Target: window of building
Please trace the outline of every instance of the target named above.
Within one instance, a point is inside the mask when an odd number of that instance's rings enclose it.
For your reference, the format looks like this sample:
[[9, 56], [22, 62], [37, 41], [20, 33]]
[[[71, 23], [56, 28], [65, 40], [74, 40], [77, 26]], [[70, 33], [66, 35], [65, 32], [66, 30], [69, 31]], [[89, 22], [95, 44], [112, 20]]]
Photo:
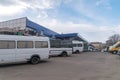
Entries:
[[60, 44], [61, 46], [61, 41], [59, 40], [50, 40], [50, 47], [53, 48], [60, 48], [61, 47]]
[[63, 42], [62, 40], [60, 46], [63, 48], [72, 48], [72, 42], [68, 40], [64, 40]]

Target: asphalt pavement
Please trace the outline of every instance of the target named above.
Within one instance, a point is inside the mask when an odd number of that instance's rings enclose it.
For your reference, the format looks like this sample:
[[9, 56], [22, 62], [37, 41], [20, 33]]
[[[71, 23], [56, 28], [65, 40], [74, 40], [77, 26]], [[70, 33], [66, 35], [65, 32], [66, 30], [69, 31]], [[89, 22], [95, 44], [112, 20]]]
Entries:
[[120, 57], [118, 55], [114, 55], [109, 53], [97, 52], [84, 52], [80, 54], [73, 54], [72, 56], [68, 57], [53, 57], [47, 61], [40, 62], [40, 63], [36, 65], [32, 65], [27, 63], [11, 64], [4, 65], [0, 65], [0, 80], [120, 80]]

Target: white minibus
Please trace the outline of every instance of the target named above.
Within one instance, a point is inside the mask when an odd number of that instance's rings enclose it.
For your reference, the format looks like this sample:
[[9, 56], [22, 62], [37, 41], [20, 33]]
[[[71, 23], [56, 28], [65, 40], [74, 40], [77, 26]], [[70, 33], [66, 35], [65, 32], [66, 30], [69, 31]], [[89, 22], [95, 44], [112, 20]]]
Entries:
[[73, 48], [73, 53], [78, 53], [83, 52], [84, 46], [84, 45], [82, 41], [73, 40], [72, 42]]
[[42, 37], [38, 36], [40, 37], [34, 36], [25, 36], [9, 35], [0, 35], [0, 63], [5, 63], [18, 62], [25, 61], [29, 62], [33, 64], [36, 64], [40, 62], [40, 60], [47, 60], [49, 57], [49, 51], [50, 47], [49, 38], [47, 37]]
[[55, 39], [57, 40], [50, 40], [50, 56], [70, 56], [72, 53], [72, 42], [69, 40], [59, 40]]

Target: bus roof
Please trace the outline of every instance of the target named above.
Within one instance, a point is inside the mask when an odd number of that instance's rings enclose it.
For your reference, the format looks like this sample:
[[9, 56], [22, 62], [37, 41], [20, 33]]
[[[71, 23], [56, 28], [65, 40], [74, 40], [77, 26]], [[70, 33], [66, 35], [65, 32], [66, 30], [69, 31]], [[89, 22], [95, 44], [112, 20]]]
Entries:
[[32, 41], [36, 40], [43, 41], [41, 40], [45, 41], [48, 41], [50, 39], [48, 37], [38, 36], [24, 36], [12, 35], [0, 35], [0, 40], [29, 40], [27, 41], [34, 40]]
[[72, 42], [73, 44], [84, 43], [82, 41], [73, 40]]

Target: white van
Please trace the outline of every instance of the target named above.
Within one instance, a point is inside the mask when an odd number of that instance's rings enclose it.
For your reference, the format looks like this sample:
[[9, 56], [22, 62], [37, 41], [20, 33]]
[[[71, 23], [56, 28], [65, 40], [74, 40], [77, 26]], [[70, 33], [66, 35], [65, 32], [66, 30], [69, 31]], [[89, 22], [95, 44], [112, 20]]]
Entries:
[[49, 38], [47, 37], [43, 37], [29, 36], [25, 36], [9, 35], [0, 35], [0, 63], [4, 63], [19, 62], [24, 61], [31, 62], [29, 63], [35, 64], [39, 63], [40, 60], [47, 60], [49, 57], [49, 51], [50, 47]]
[[50, 47], [51, 45], [50, 50], [50, 56], [70, 56], [72, 53], [72, 42], [69, 40], [50, 40]]
[[84, 46], [82, 41], [73, 40], [72, 42], [73, 48], [73, 53], [78, 53], [83, 52]]

